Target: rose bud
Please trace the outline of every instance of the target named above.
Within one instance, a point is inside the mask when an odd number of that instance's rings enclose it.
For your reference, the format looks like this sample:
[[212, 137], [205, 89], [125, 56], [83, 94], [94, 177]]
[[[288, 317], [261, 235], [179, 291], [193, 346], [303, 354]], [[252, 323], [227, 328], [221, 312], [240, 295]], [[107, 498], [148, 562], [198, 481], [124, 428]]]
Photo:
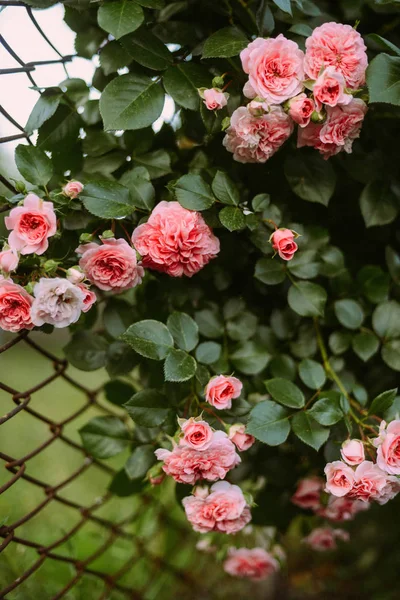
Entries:
[[297, 244], [294, 241], [295, 237], [299, 237], [297, 233], [289, 229], [281, 228], [283, 229], [278, 229], [271, 235], [270, 240], [273, 248], [279, 255], [281, 259], [288, 261], [292, 259], [294, 255], [298, 248]]
[[365, 455], [364, 446], [361, 440], [353, 439], [349, 439], [342, 443], [341, 454], [342, 459], [348, 464], [351, 465], [358, 465], [365, 460]]
[[65, 195], [71, 199], [75, 199], [82, 191], [84, 187], [82, 183], [78, 181], [70, 181], [63, 187], [63, 191], [64, 195]]
[[226, 106], [229, 96], [229, 94], [223, 92], [215, 88], [207, 89], [202, 91], [203, 102], [208, 110], [219, 110]]
[[251, 435], [245, 432], [245, 424], [235, 424], [230, 427], [228, 435], [231, 440], [236, 446], [239, 451], [245, 451], [249, 449], [255, 442], [255, 438]]

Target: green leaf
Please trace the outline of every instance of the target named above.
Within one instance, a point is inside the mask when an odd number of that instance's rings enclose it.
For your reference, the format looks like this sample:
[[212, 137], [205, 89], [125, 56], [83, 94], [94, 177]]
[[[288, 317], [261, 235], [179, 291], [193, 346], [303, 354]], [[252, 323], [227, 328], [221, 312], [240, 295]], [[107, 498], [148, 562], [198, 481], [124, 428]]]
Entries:
[[168, 317], [167, 326], [174, 339], [175, 342], [179, 348], [188, 352], [192, 350], [197, 346], [199, 339], [197, 323], [187, 314], [182, 312], [174, 312]]
[[120, 183], [129, 189], [131, 200], [135, 207], [143, 210], [150, 211], [152, 210], [155, 204], [155, 191], [154, 187], [150, 181], [148, 171], [143, 167], [137, 167], [125, 172], [120, 179]]
[[124, 468], [127, 475], [130, 480], [143, 479], [150, 467], [156, 462], [156, 458], [154, 454], [154, 448], [150, 443], [136, 447], [126, 462]]
[[285, 270], [285, 266], [282, 261], [271, 259], [273, 258], [262, 258], [257, 261], [254, 274], [255, 278], [268, 285], [276, 285], [281, 283], [285, 280], [286, 276]]
[[127, 328], [135, 319], [135, 313], [133, 308], [127, 302], [112, 297], [107, 303], [103, 312], [103, 323], [106, 331], [112, 338], [117, 338], [125, 332]]
[[248, 434], [252, 435], [258, 440], [272, 446], [277, 446], [283, 444], [286, 440], [290, 431], [290, 424], [288, 418], [288, 411], [277, 403], [270, 401], [264, 401], [259, 403], [251, 410], [248, 423], [246, 429]]
[[224, 326], [219, 315], [215, 311], [204, 309], [195, 313], [195, 319], [199, 329], [199, 331], [204, 337], [211, 338], [218, 338], [222, 336], [224, 331]]
[[118, 0], [103, 4], [98, 10], [98, 23], [101, 28], [110, 33], [117, 39], [136, 30], [142, 23], [144, 19], [144, 14], [142, 9], [136, 3], [129, 0]]
[[158, 391], [153, 389], [146, 389], [137, 393], [127, 402], [124, 405], [129, 415], [136, 425], [149, 428], [158, 427], [163, 424], [170, 415], [172, 411], [168, 405], [166, 397]]
[[396, 56], [390, 56], [386, 54], [380, 54], [371, 61], [367, 70], [367, 81], [369, 92], [369, 103], [381, 102], [400, 106], [400, 57]]
[[310, 250], [306, 250], [296, 253], [293, 257], [287, 264], [287, 266], [291, 273], [298, 277], [302, 279], [310, 279], [316, 277], [319, 273], [319, 264], [316, 259], [317, 255], [316, 250]]
[[246, 341], [239, 344], [231, 355], [230, 358], [236, 369], [247, 375], [255, 375], [262, 372], [267, 365], [270, 359], [270, 354], [265, 349], [265, 348], [256, 342], [252, 341]]
[[340, 323], [345, 327], [349, 329], [356, 330], [361, 326], [364, 319], [364, 313], [362, 308], [360, 304], [354, 300], [350, 299], [343, 299], [335, 302], [334, 305], [335, 314]]
[[110, 402], [115, 405], [120, 406], [126, 403], [132, 396], [135, 390], [132, 386], [124, 381], [116, 379], [107, 382], [104, 386], [104, 391], [106, 399]]
[[267, 381], [265, 383], [267, 389], [272, 398], [279, 403], [291, 408], [302, 408], [305, 403], [305, 399], [301, 390], [294, 384], [290, 381], [279, 378], [275, 378]]
[[374, 311], [372, 317], [372, 322], [374, 330], [380, 338], [391, 339], [400, 337], [400, 304], [392, 299], [391, 301], [385, 302], [379, 305]]
[[33, 133], [33, 131], [39, 129], [43, 124], [47, 120], [54, 115], [59, 105], [62, 95], [60, 88], [49, 88], [44, 90], [33, 108], [26, 125], [25, 130], [29, 135]]
[[131, 441], [129, 431], [121, 419], [113, 416], [104, 416], [102, 417], [96, 417], [92, 419], [83, 427], [79, 431], [85, 450], [93, 457], [101, 459], [109, 458], [118, 454], [127, 448]]
[[297, 35], [303, 36], [307, 38], [308, 37], [312, 35], [313, 29], [308, 25], [304, 23], [297, 23], [290, 27], [288, 31]]
[[126, 343], [119, 341], [114, 341], [109, 346], [107, 350], [105, 367], [110, 377], [115, 377], [121, 375], [128, 375], [138, 363], [138, 356]]
[[236, 185], [230, 178], [227, 174], [221, 171], [217, 171], [212, 183], [212, 190], [217, 199], [224, 204], [235, 206], [239, 204], [240, 200], [240, 196], [239, 191]]
[[195, 359], [186, 352], [182, 350], [172, 349], [167, 356], [164, 365], [165, 380], [173, 382], [181, 382], [189, 380], [195, 375], [197, 366]]
[[378, 181], [374, 181], [367, 184], [360, 196], [360, 208], [366, 227], [380, 226], [393, 222], [397, 215], [399, 210], [395, 196], [386, 182]]
[[106, 76], [116, 72], [121, 68], [128, 65], [132, 62], [132, 58], [126, 50], [114, 39], [101, 49], [100, 54], [100, 64], [103, 71]]
[[84, 371], [93, 371], [105, 366], [106, 353], [108, 345], [107, 341], [99, 335], [88, 331], [80, 331], [73, 334], [72, 338], [64, 348], [64, 353], [68, 361], [75, 367]]
[[397, 394], [398, 388], [394, 388], [383, 392], [374, 398], [369, 409], [368, 410], [368, 414], [373, 415], [381, 415], [387, 411], [392, 405]]
[[132, 34], [121, 38], [120, 42], [131, 58], [145, 67], [158, 71], [166, 69], [173, 61], [173, 56], [165, 44], [150, 31], [146, 26], [142, 26]]
[[280, 378], [292, 381], [295, 379], [297, 372], [296, 363], [290, 355], [284, 354], [279, 354], [274, 356], [268, 366], [270, 372], [274, 378]]
[[209, 87], [211, 76], [207, 69], [200, 65], [190, 62], [184, 62], [170, 67], [163, 76], [163, 84], [166, 91], [173, 99], [179, 105], [187, 109], [196, 111], [199, 110], [200, 97], [198, 92], [198, 88]]
[[313, 406], [307, 412], [319, 423], [324, 426], [332, 426], [341, 420], [345, 416], [340, 405], [340, 396], [338, 393], [338, 397], [330, 397], [332, 398], [323, 397], [313, 404]]
[[241, 209], [237, 207], [229, 206], [222, 209], [219, 214], [219, 218], [222, 225], [231, 232], [241, 229], [245, 226], [245, 218]]
[[115, 78], [106, 86], [101, 96], [100, 103], [100, 110], [104, 123], [104, 130], [116, 130], [120, 129], [129, 130], [141, 129], [153, 124], [161, 114], [164, 104], [164, 94], [160, 85], [155, 81], [145, 76], [137, 74], [126, 74]]
[[170, 156], [167, 151], [160, 149], [159, 150], [138, 156], [134, 156], [133, 162], [137, 165], [144, 167], [148, 172], [151, 179], [155, 179], [163, 176], [171, 172], [171, 161]]
[[335, 190], [336, 182], [336, 174], [330, 162], [323, 160], [318, 154], [310, 154], [306, 152], [297, 152], [296, 155], [292, 155], [287, 157], [284, 168], [286, 178], [293, 192], [302, 199], [311, 202], [319, 203], [327, 206]]
[[327, 297], [327, 293], [324, 288], [316, 284], [309, 282], [298, 282], [290, 287], [288, 294], [288, 302], [290, 307], [298, 314], [305, 317], [316, 316], [323, 316]]
[[212, 34], [206, 41], [203, 48], [203, 58], [230, 58], [228, 57], [236, 56], [248, 45], [249, 41], [241, 31], [235, 27], [226, 27]]
[[258, 194], [253, 198], [252, 203], [252, 207], [255, 212], [262, 212], [267, 209], [270, 204], [270, 195], [268, 194]]
[[311, 389], [316, 390], [320, 388], [325, 384], [326, 378], [325, 372], [321, 364], [311, 359], [305, 359], [300, 362], [299, 367], [299, 374], [301, 379], [306, 386]]
[[378, 351], [380, 343], [374, 332], [365, 331], [359, 333], [355, 335], [352, 341], [352, 346], [353, 350], [362, 361], [366, 362]]
[[129, 191], [125, 186], [113, 181], [99, 181], [86, 183], [84, 189], [79, 197], [88, 211], [98, 217], [105, 218], [123, 218], [129, 215], [134, 211], [134, 206]]
[[400, 256], [391, 246], [387, 246], [385, 250], [385, 254], [387, 266], [390, 274], [393, 280], [400, 282]]
[[130, 326], [121, 338], [128, 343], [136, 352], [142, 356], [155, 360], [160, 360], [164, 359], [173, 347], [174, 341], [167, 327], [161, 322], [154, 320], [143, 320]]
[[185, 208], [192, 210], [202, 211], [211, 207], [215, 200], [210, 187], [200, 175], [192, 174], [186, 174], [179, 178], [176, 183], [174, 188], [174, 192], [179, 203]]
[[382, 358], [387, 365], [392, 369], [396, 371], [400, 371], [400, 341], [399, 339], [393, 340], [385, 342], [382, 348]]
[[378, 45], [380, 49], [389, 51], [394, 53], [395, 55], [400, 56], [400, 49], [393, 43], [377, 34], [370, 34], [366, 36], [366, 42], [371, 41], [377, 45]]
[[66, 147], [70, 148], [74, 145], [78, 136], [81, 123], [80, 116], [68, 106], [61, 103], [52, 117], [51, 117], [40, 127], [37, 144], [42, 150], [48, 150], [54, 152], [65, 152]]
[[372, 303], [377, 304], [388, 300], [390, 285], [390, 278], [388, 273], [384, 272], [381, 268], [374, 265], [367, 265], [361, 269], [357, 275], [357, 281], [361, 284], [363, 293]]
[[214, 363], [219, 360], [221, 355], [222, 349], [221, 345], [212, 341], [200, 343], [196, 350], [195, 355], [198, 362], [209, 365]]
[[339, 355], [344, 353], [350, 346], [352, 339], [350, 333], [345, 331], [335, 331], [330, 335], [329, 340], [329, 346], [331, 350], [335, 355]]
[[272, 33], [274, 29], [275, 25], [274, 17], [270, 7], [269, 8], [268, 0], [262, 0], [256, 13], [256, 21], [259, 35], [262, 37], [264, 36], [266, 37]]
[[291, 2], [291, 0], [273, 0], [274, 4], [284, 12], [289, 13], [287, 14], [292, 15]]
[[165, 5], [165, 0], [135, 0], [138, 4], [143, 5], [142, 6], [154, 9], [160, 9], [164, 7]]
[[257, 328], [258, 320], [256, 316], [248, 311], [243, 311], [233, 319], [229, 320], [226, 324], [226, 328], [228, 335], [232, 340], [239, 341], [243, 341], [253, 337], [256, 332]]
[[131, 481], [128, 477], [126, 471], [123, 469], [116, 473], [111, 482], [108, 489], [111, 493], [119, 497], [126, 497], [142, 493], [146, 482], [140, 481], [141, 480]]
[[292, 427], [293, 431], [301, 441], [318, 451], [327, 440], [330, 432], [329, 429], [323, 427], [309, 414], [305, 412], [299, 412], [294, 415], [292, 422]]
[[29, 182], [36, 185], [46, 185], [52, 176], [53, 172], [53, 167], [51, 161], [42, 150], [33, 146], [28, 146], [20, 144], [17, 147], [15, 151], [15, 159], [16, 165], [21, 175]]

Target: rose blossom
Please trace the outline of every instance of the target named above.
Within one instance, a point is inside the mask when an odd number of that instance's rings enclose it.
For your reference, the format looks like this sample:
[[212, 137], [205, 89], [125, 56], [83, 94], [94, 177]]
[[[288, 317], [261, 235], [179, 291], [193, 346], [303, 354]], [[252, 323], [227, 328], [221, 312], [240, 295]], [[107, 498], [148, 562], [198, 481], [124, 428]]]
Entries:
[[354, 473], [354, 481], [352, 489], [350, 492], [350, 497], [366, 502], [378, 499], [381, 495], [387, 483], [387, 477], [385, 472], [380, 469], [377, 465], [370, 461], [364, 461], [359, 465], [358, 465]]
[[225, 93], [220, 90], [215, 88], [210, 88], [212, 89], [207, 89], [203, 91], [203, 95], [204, 99], [203, 101], [205, 105], [208, 110], [219, 110], [226, 106], [230, 94]]
[[304, 75], [303, 65], [304, 55], [296, 43], [286, 38], [281, 34], [274, 38], [257, 38], [240, 53], [243, 69], [250, 77], [243, 90], [246, 97], [251, 98], [258, 96], [262, 98], [269, 104], [274, 104], [278, 105], [301, 92]]
[[365, 452], [363, 443], [359, 440], [355, 439], [349, 439], [342, 443], [341, 456], [344, 461], [348, 464], [352, 466], [358, 465], [365, 460]]
[[84, 294], [84, 297], [82, 311], [83, 312], [85, 313], [89, 311], [92, 306], [97, 300], [96, 294], [91, 290], [89, 288], [86, 284], [82, 283], [78, 283], [75, 285], [81, 289]]
[[295, 233], [291, 230], [285, 228], [281, 228], [276, 230], [271, 236], [270, 241], [274, 250], [278, 253], [280, 258], [287, 261], [291, 260], [298, 248], [297, 244], [294, 241]]
[[220, 249], [220, 243], [199, 212], [191, 211], [184, 208], [177, 202], [170, 202], [162, 201], [153, 210], [147, 222], [137, 227], [132, 234], [132, 241], [137, 251], [143, 256], [143, 266], [163, 272], [174, 277], [180, 277], [184, 275], [191, 277], [200, 270], [212, 259], [216, 257]]
[[320, 497], [324, 486], [323, 480], [317, 477], [309, 477], [301, 480], [298, 484], [296, 492], [291, 498], [292, 503], [304, 509], [311, 509], [315, 511], [321, 507]]
[[208, 423], [202, 420], [196, 420], [192, 417], [181, 424], [181, 429], [184, 435], [180, 443], [181, 446], [186, 446], [198, 450], [204, 450], [208, 449], [212, 442], [213, 438], [213, 431]]
[[341, 497], [349, 493], [352, 489], [355, 475], [353, 469], [341, 461], [335, 461], [327, 464], [324, 470], [327, 480], [326, 487], [326, 491], [338, 497]]
[[31, 318], [31, 307], [33, 299], [22, 287], [14, 283], [9, 279], [0, 278], [0, 328], [6, 331], [10, 331], [15, 333], [25, 329], [33, 329], [33, 324]]
[[312, 79], [317, 80], [322, 67], [332, 66], [343, 75], [347, 86], [352, 89], [356, 89], [365, 83], [365, 73], [368, 63], [366, 47], [360, 34], [352, 26], [330, 22], [314, 29], [312, 35], [306, 39], [306, 51], [304, 63], [305, 72]]
[[223, 140], [223, 144], [229, 152], [233, 153], [233, 157], [237, 162], [246, 163], [264, 163], [278, 150], [289, 137], [293, 130], [293, 122], [280, 106], [271, 106], [268, 112], [259, 116], [254, 116], [253, 111], [246, 107], [240, 107], [233, 112], [230, 122], [230, 127], [226, 130], [226, 134]]
[[223, 565], [224, 571], [233, 576], [244, 578], [248, 578], [255, 581], [263, 580], [279, 570], [279, 562], [263, 548], [257, 547], [252, 549], [244, 548], [230, 548], [228, 552], [228, 556]]
[[218, 375], [218, 376], [211, 378], [206, 387], [205, 392], [205, 397], [207, 402], [219, 410], [228, 409], [232, 408], [232, 399], [236, 399], [240, 396], [243, 385], [241, 381], [235, 377], [227, 377], [223, 375]]
[[348, 496], [342, 497], [337, 497], [330, 495], [327, 506], [321, 508], [315, 513], [322, 517], [335, 522], [339, 522], [351, 520], [354, 518], [357, 513], [369, 509], [369, 504], [349, 498]]
[[163, 469], [166, 474], [172, 476], [178, 483], [185, 483], [193, 485], [199, 480], [203, 479], [211, 481], [215, 481], [219, 479], [224, 479], [228, 472], [242, 461], [236, 451], [234, 444], [230, 441], [226, 433], [219, 431], [215, 431], [210, 446], [205, 450], [200, 451], [180, 444], [175, 446], [172, 451], [162, 448], [157, 449], [155, 453], [158, 460], [164, 461]]
[[388, 424], [387, 429], [382, 429], [381, 433], [380, 444], [378, 441], [377, 454], [377, 464], [382, 470], [393, 475], [397, 475], [400, 474], [400, 420], [395, 420]]
[[23, 255], [35, 253], [39, 255], [43, 254], [48, 248], [48, 238], [54, 235], [57, 229], [56, 218], [52, 202], [46, 202], [31, 192], [25, 197], [23, 206], [18, 206], [12, 209], [8, 217], [5, 217], [5, 224], [8, 230], [12, 230], [8, 238], [8, 242], [11, 248], [19, 252]]
[[66, 279], [58, 278], [42, 278], [34, 286], [34, 294], [35, 298], [32, 305], [31, 310], [32, 321], [34, 325], [40, 326], [46, 323], [53, 325], [57, 328], [61, 328], [66, 327], [78, 320], [84, 307], [85, 294], [78, 286], [73, 284]]
[[202, 533], [206, 533], [212, 531], [218, 531], [228, 533], [235, 533], [244, 527], [251, 519], [250, 511], [248, 509], [243, 519], [243, 514], [246, 508], [246, 502], [241, 489], [237, 486], [224, 481], [219, 481], [212, 486], [209, 493], [205, 498], [194, 496], [185, 497], [182, 501], [187, 517], [195, 531]]
[[63, 194], [72, 199], [75, 199], [82, 191], [84, 187], [82, 183], [78, 181], [69, 181], [63, 188]]
[[336, 540], [340, 539], [343, 541], [349, 541], [349, 533], [341, 529], [333, 529], [329, 527], [315, 528], [305, 539], [301, 540], [308, 545], [314, 550], [321, 551], [333, 550], [337, 548]]
[[386, 485], [382, 489], [378, 497], [375, 499], [378, 504], [383, 505], [394, 498], [400, 491], [400, 480], [395, 476], [388, 476], [386, 480]]
[[313, 93], [316, 103], [317, 110], [320, 111], [323, 104], [329, 105], [330, 107], [334, 107], [337, 105], [347, 105], [353, 100], [353, 95], [345, 93], [346, 83], [342, 74], [333, 67], [329, 66], [319, 75], [313, 87]]
[[14, 270], [18, 267], [19, 259], [18, 254], [15, 249], [9, 248], [6, 244], [1, 252], [0, 250], [0, 271], [3, 271], [3, 273], [9, 273]]
[[315, 109], [315, 104], [313, 99], [308, 97], [305, 93], [302, 93], [297, 96], [289, 100], [289, 114], [292, 119], [302, 128], [307, 126], [310, 122], [311, 116]]
[[251, 435], [246, 433], [246, 428], [244, 424], [239, 423], [232, 425], [229, 429], [228, 435], [231, 440], [236, 446], [239, 451], [245, 451], [249, 449], [255, 442], [255, 438]]
[[100, 289], [107, 291], [121, 292], [136, 286], [141, 283], [144, 272], [143, 267], [137, 263], [136, 252], [124, 239], [111, 239], [102, 239], [102, 245], [94, 243], [83, 244], [76, 249], [77, 254], [82, 255], [79, 264], [85, 275], [90, 281]]
[[68, 269], [66, 273], [66, 277], [71, 283], [76, 284], [83, 282], [85, 278], [85, 275], [80, 268], [81, 267], [72, 267]]

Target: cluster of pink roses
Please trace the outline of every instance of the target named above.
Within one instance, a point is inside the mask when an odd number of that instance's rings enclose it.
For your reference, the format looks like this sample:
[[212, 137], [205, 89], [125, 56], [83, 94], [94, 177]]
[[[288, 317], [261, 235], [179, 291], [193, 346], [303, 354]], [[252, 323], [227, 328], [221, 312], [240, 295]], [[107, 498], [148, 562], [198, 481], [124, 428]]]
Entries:
[[276, 38], [256, 38], [240, 54], [243, 69], [248, 76], [248, 80], [244, 87], [244, 95], [251, 100], [246, 106], [241, 106], [233, 112], [223, 143], [228, 151], [232, 152], [236, 161], [262, 163], [269, 159], [292, 134], [295, 122], [298, 126], [298, 147], [311, 146], [317, 149], [325, 159], [342, 151], [351, 153], [353, 141], [358, 138], [367, 107], [364, 101], [354, 96], [365, 83], [365, 74], [368, 63], [365, 45], [359, 33], [350, 26], [331, 22], [316, 28], [306, 42], [306, 53], [299, 49], [298, 45], [281, 34]]

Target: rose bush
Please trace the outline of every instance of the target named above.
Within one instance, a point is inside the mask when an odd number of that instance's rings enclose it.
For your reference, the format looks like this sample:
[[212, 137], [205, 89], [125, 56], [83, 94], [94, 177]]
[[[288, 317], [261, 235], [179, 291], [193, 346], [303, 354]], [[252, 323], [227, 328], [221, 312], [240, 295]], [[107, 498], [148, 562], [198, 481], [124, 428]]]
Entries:
[[[193, 528], [205, 537], [196, 548], [216, 554], [227, 574], [258, 581], [274, 575], [286, 560], [282, 548], [296, 531], [303, 550], [332, 550], [350, 539], [347, 531], [332, 528], [331, 523], [357, 522], [359, 512], [381, 510], [400, 491], [400, 400], [396, 387], [400, 370], [400, 293], [398, 137], [400, 96], [398, 39], [381, 37], [397, 9], [394, 2], [345, 2], [298, 0], [210, 1], [194, 2], [130, 1], [135, 14], [124, 18], [125, 3], [117, 0], [93, 6], [71, 0], [65, 10], [65, 21], [76, 33], [76, 50], [82, 58], [100, 57], [92, 84], [101, 100], [89, 99], [89, 89], [83, 80], [67, 80], [41, 94], [29, 120], [30, 130], [38, 130], [37, 146], [18, 145], [15, 157], [22, 178], [4, 201], [6, 235], [0, 255], [0, 328], [8, 332], [71, 327], [65, 355], [75, 367], [92, 371], [104, 366], [108, 373], [107, 398], [131, 417], [120, 425], [133, 450], [122, 474], [128, 488], [116, 492], [128, 495], [130, 479], [136, 481], [135, 494], [148, 487], [176, 485], [177, 499]], [[109, 458], [118, 452], [106, 417], [97, 417], [80, 431], [87, 452], [97, 458]], [[159, 124], [166, 94], [174, 104], [174, 117]], [[92, 438], [107, 437], [107, 454]]]

